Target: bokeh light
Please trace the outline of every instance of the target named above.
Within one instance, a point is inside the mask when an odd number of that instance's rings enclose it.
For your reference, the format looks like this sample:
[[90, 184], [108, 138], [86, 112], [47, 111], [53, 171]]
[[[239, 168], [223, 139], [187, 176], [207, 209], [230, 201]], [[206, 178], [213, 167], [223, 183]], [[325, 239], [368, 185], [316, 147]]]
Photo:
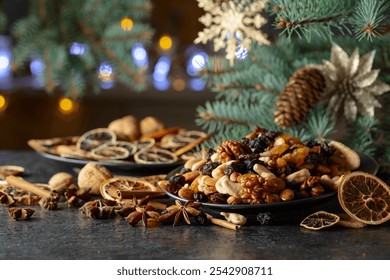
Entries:
[[0, 71], [3, 71], [7, 69], [8, 68], [9, 68], [10, 63], [10, 59], [8, 55], [4, 54], [1, 54], [0, 52]]
[[61, 112], [65, 114], [69, 114], [73, 112], [75, 108], [75, 106], [74, 101], [69, 98], [65, 97], [61, 97], [58, 103], [58, 107], [60, 111]]
[[161, 56], [163, 57], [160, 57], [156, 64], [154, 68], [153, 75], [153, 79], [156, 81], [163, 81], [163, 80], [167, 79], [170, 69], [171, 64], [171, 60], [170, 58], [166, 56]]
[[125, 31], [131, 31], [133, 27], [133, 21], [129, 18], [123, 18], [121, 21], [121, 28]]
[[182, 79], [178, 78], [174, 80], [173, 80], [172, 84], [172, 88], [177, 91], [183, 91], [185, 89], [186, 85], [185, 81]]
[[70, 48], [70, 54], [75, 55], [83, 55], [86, 50], [86, 45], [76, 42], [72, 43], [72, 44]]
[[172, 38], [170, 36], [166, 35], [165, 35], [161, 37], [159, 41], [159, 45], [162, 50], [166, 51], [171, 49], [173, 44]]
[[111, 66], [107, 63], [106, 64], [105, 62], [100, 64], [98, 76], [100, 80], [104, 82], [108, 81], [112, 81], [113, 77], [113, 70]]
[[206, 82], [200, 78], [192, 78], [191, 80], [190, 78], [189, 84], [190, 88], [195, 91], [200, 91], [204, 90], [206, 86]]
[[245, 48], [241, 46], [238, 46], [236, 50], [235, 55], [238, 60], [243, 60], [248, 57], [248, 50]]
[[148, 66], [148, 57], [146, 49], [144, 48], [142, 44], [136, 44], [132, 49], [132, 56], [135, 64], [139, 67], [143, 67]]
[[35, 58], [31, 60], [30, 65], [30, 69], [31, 73], [35, 76], [39, 76], [43, 73], [45, 69], [45, 65], [42, 60], [38, 58]]
[[194, 52], [189, 59], [187, 63], [187, 71], [188, 75], [193, 76], [197, 76], [197, 72], [203, 69], [204, 69], [208, 59], [208, 55], [204, 52]]
[[7, 106], [7, 100], [5, 96], [1, 94], [0, 95], [0, 111], [6, 110], [5, 109]]

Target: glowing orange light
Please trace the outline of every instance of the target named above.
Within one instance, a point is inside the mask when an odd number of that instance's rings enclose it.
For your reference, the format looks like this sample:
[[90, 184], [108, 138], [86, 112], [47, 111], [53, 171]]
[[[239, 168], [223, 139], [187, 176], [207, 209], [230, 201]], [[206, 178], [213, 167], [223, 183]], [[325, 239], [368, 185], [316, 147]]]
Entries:
[[7, 104], [7, 99], [4, 97], [6, 96], [0, 95], [0, 111], [4, 110], [6, 108]]
[[73, 112], [74, 108], [74, 101], [66, 97], [62, 97], [59, 101], [58, 106], [60, 111], [65, 114], [69, 114], [69, 113]]
[[166, 35], [164, 36], [162, 36], [159, 41], [159, 45], [162, 50], [168, 50], [172, 48], [173, 43], [172, 38]]
[[121, 21], [121, 28], [126, 31], [130, 31], [133, 27], [133, 21], [129, 18], [123, 18]]
[[172, 83], [172, 85], [173, 89], [177, 91], [181, 91], [185, 89], [186, 84], [184, 80], [182, 79], [175, 79]]

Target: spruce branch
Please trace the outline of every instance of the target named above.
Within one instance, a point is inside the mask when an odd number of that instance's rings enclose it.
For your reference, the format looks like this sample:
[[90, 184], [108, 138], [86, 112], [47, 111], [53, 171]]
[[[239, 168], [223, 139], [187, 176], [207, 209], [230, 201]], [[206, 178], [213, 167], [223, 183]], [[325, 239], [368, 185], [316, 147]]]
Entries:
[[380, 37], [389, 21], [390, 3], [386, 0], [359, 0], [357, 6], [355, 9], [354, 14], [351, 20], [351, 24], [352, 24], [358, 40], [360, 40], [364, 38], [371, 40], [376, 37]]

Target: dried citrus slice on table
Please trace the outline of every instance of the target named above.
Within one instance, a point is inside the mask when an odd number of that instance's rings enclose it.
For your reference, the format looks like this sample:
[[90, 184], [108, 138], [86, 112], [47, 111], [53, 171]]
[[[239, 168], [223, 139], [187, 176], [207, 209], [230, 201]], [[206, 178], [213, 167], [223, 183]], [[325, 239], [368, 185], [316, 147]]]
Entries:
[[320, 230], [326, 228], [328, 228], [335, 225], [339, 222], [340, 219], [337, 215], [323, 211], [319, 211], [312, 214], [307, 217], [301, 222], [300, 226], [313, 230]]
[[76, 145], [77, 148], [86, 151], [91, 151], [95, 148], [102, 145], [110, 142], [114, 142], [116, 141], [116, 137], [115, 133], [106, 128], [99, 128], [88, 131], [81, 136], [80, 137], [77, 142]]
[[135, 162], [143, 164], [152, 164], [171, 163], [176, 162], [178, 158], [176, 155], [171, 152], [167, 150], [156, 148], [152, 148], [154, 149], [142, 150], [140, 151], [135, 154], [134, 157]]
[[338, 191], [338, 198], [341, 206], [346, 213], [357, 220], [365, 224], [378, 225], [390, 220], [390, 188], [387, 184], [377, 177], [371, 174], [363, 172], [353, 172], [345, 176], [340, 185]]
[[160, 188], [149, 182], [145, 180], [133, 178], [123, 177], [114, 177], [103, 182], [100, 186], [100, 192], [103, 198], [108, 200], [112, 200], [119, 201], [123, 199], [129, 199], [133, 197], [157, 196], [166, 194]]

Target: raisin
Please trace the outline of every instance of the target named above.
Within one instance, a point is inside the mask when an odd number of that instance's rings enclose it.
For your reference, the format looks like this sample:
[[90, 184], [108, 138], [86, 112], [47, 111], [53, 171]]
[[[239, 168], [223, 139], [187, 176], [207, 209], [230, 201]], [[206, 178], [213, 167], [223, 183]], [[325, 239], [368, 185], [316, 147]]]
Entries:
[[185, 182], [185, 177], [181, 175], [176, 175], [169, 178], [169, 183], [173, 185], [177, 185], [184, 186]]
[[305, 157], [304, 162], [310, 164], [317, 164], [319, 161], [319, 155], [315, 153], [311, 152], [309, 152], [309, 154]]
[[198, 215], [193, 217], [194, 223], [195, 225], [206, 226], [204, 225], [209, 225], [210, 223], [210, 222], [206, 214], [202, 212]]
[[206, 175], [211, 176], [211, 174], [214, 169], [220, 165], [220, 162], [211, 162], [207, 163], [202, 166], [201, 166], [199, 170], [202, 175]]
[[259, 164], [261, 163], [259, 159], [251, 159], [253, 160], [249, 160], [245, 161], [246, 165], [246, 169], [249, 171], [253, 171], [253, 168], [255, 164]]
[[292, 174], [293, 173], [297, 171], [297, 166], [295, 162], [289, 162], [287, 165], [286, 169], [285, 170], [286, 175]]
[[247, 165], [243, 162], [233, 162], [229, 164], [228, 163], [226, 171], [225, 169], [225, 172], [230, 173], [228, 174], [224, 173], [227, 175], [229, 175], [234, 172], [238, 172], [238, 173], [242, 174], [246, 173], [247, 167]]
[[227, 202], [227, 197], [228, 199], [229, 195], [219, 193], [215, 193], [211, 195], [210, 196], [209, 198], [212, 203], [219, 204], [226, 204]]
[[201, 193], [194, 193], [194, 201], [199, 202], [206, 202], [208, 201], [208, 197], [205, 194]]
[[320, 145], [320, 143], [314, 139], [310, 139], [312, 140], [309, 140], [306, 144], [307, 147], [312, 148], [312, 147]]
[[248, 139], [247, 144], [247, 145], [253, 152], [254, 153], [261, 153], [265, 151], [269, 146], [271, 142], [270, 139], [263, 135], [262, 136], [252, 139]]
[[323, 152], [328, 156], [334, 155], [333, 154], [335, 151], [335, 149], [331, 147], [328, 146], [327, 142], [323, 141], [322, 143], [321, 141], [321, 147]]

